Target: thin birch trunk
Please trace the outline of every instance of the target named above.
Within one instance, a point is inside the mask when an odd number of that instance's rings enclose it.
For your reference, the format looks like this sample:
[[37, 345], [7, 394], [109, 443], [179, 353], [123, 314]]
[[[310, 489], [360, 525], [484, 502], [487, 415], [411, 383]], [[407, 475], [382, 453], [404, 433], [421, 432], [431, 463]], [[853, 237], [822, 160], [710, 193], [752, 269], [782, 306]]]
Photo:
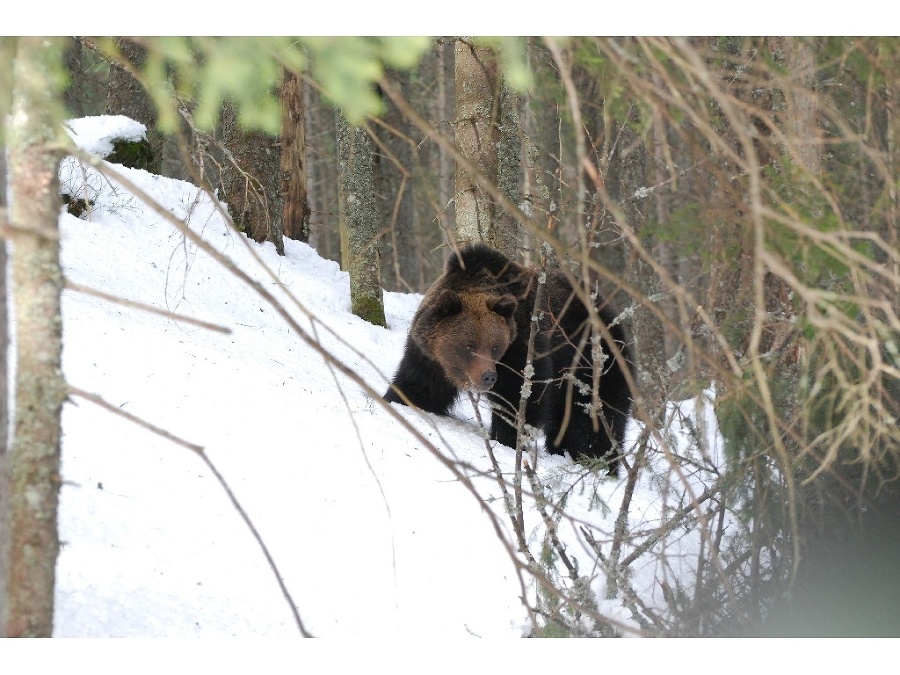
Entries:
[[61, 368], [61, 323], [60, 302], [62, 285], [58, 232], [59, 195], [58, 190], [59, 135], [62, 110], [58, 102], [61, 90], [62, 40], [29, 36], [19, 40], [14, 70], [13, 112], [10, 133], [12, 276], [14, 309], [16, 320], [16, 359], [14, 435], [9, 456], [9, 567], [6, 635], [48, 637], [52, 635], [56, 560], [58, 552], [57, 512], [60, 481], [60, 411], [67, 391]]

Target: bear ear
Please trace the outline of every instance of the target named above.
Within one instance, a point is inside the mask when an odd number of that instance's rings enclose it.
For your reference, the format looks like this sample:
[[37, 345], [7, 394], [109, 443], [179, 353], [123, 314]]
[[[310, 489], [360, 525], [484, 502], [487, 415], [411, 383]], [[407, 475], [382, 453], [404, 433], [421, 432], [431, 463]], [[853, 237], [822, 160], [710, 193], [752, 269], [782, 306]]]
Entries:
[[488, 308], [489, 309], [504, 318], [509, 319], [513, 316], [517, 307], [517, 303], [514, 297], [509, 294], [505, 294], [505, 295], [489, 300], [487, 304]]
[[462, 300], [458, 294], [448, 289], [444, 289], [434, 301], [430, 314], [433, 320], [437, 320], [458, 314], [462, 311]]

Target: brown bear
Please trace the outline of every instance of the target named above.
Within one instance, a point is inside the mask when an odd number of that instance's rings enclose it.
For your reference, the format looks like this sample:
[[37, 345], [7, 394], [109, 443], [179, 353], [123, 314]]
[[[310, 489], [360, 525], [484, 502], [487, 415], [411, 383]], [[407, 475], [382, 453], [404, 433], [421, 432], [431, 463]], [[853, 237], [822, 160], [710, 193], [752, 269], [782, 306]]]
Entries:
[[[491, 437], [510, 448], [516, 445], [516, 419], [522, 392], [530, 331], [541, 271], [517, 264], [485, 244], [469, 244], [449, 256], [442, 276], [429, 288], [411, 323], [403, 357], [385, 397], [388, 402], [409, 403], [429, 412], [446, 415], [464, 389], [488, 393], [492, 406]], [[525, 408], [525, 422], [544, 431], [547, 451], [556, 455], [568, 451], [573, 459], [593, 458], [606, 460], [610, 475], [617, 473], [626, 423], [631, 409], [631, 397], [624, 370], [632, 368], [628, 340], [615, 311], [597, 295], [596, 312], [618, 348], [614, 352], [605, 338], [601, 337], [602, 361], [599, 376], [597, 415], [591, 415], [594, 371], [591, 350], [592, 323], [588, 310], [562, 271], [547, 271], [537, 314], [538, 328], [534, 340], [532, 389]]]

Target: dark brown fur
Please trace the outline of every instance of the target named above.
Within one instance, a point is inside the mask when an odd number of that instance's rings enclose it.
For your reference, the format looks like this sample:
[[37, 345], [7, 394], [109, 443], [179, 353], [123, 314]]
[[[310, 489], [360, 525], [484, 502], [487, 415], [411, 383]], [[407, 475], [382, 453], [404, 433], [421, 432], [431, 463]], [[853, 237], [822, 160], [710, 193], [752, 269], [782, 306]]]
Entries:
[[[404, 354], [385, 399], [392, 402], [410, 403], [432, 413], [447, 414], [462, 390], [488, 391], [494, 407], [491, 429], [492, 437], [511, 448], [517, 443], [515, 418], [519, 407], [532, 316], [535, 309], [538, 270], [518, 265], [484, 244], [466, 246], [448, 258], [444, 274], [431, 286], [413, 319]], [[599, 297], [596, 312], [616, 344], [615, 352], [604, 337], [601, 343], [605, 357], [599, 389], [601, 425], [588, 412], [593, 374], [590, 353], [590, 314], [562, 272], [548, 272], [538, 314], [540, 318], [534, 348], [534, 374], [532, 391], [525, 408], [526, 422], [545, 431], [547, 451], [558, 454], [567, 450], [574, 457], [606, 458], [611, 473], [615, 473], [631, 400], [623, 369], [631, 368], [629, 347], [622, 326], [615, 319], [617, 314]]]
[[[441, 365], [447, 378], [459, 389], [489, 390], [496, 380], [496, 365], [516, 336], [516, 327], [511, 317], [516, 304], [512, 296], [494, 296], [481, 293], [466, 292], [457, 294], [445, 289], [440, 297], [435, 300], [436, 315], [442, 317], [436, 321], [425, 321], [410, 335], [426, 355]], [[446, 316], [448, 308], [457, 308], [458, 312]]]

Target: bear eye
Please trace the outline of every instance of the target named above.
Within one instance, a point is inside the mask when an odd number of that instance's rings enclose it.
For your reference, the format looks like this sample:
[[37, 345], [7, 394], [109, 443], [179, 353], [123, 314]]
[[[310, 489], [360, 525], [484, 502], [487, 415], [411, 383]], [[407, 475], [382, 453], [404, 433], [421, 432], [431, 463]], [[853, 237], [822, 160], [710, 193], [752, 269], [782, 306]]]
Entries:
[[499, 346], [496, 345], [492, 347], [491, 352], [492, 355], [496, 355], [499, 351]]
[[476, 349], [474, 344], [468, 344], [467, 346], [467, 350], [470, 352], [475, 352]]

